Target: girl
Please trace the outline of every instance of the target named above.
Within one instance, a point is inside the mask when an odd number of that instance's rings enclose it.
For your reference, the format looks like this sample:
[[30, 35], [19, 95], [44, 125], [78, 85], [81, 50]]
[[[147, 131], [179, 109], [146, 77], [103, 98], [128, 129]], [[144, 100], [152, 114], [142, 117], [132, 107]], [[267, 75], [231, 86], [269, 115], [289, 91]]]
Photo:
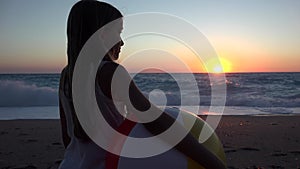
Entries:
[[[106, 3], [90, 0], [84, 0], [76, 3], [72, 8], [69, 15], [67, 25], [67, 33], [68, 47], [67, 45], [68, 65], [62, 70], [59, 91], [59, 102], [63, 141], [66, 148], [64, 159], [60, 165], [60, 169], [105, 169], [105, 157], [108, 152], [100, 147], [92, 141], [82, 128], [77, 118], [74, 108], [72, 97], [72, 80], [75, 63], [80, 51], [88, 39], [99, 29], [110, 22], [117, 19], [122, 18], [121, 12], [111, 5]], [[120, 88], [113, 89], [113, 93], [118, 93], [120, 102], [128, 108], [128, 112], [135, 114], [136, 110], [141, 111], [146, 111], [151, 107], [155, 114], [161, 111], [149, 101], [135, 85], [125, 68], [115, 62], [118, 58], [121, 47], [124, 43], [121, 39], [117, 44], [110, 49], [101, 62], [97, 72], [95, 85], [96, 87], [96, 96], [99, 107], [105, 118], [113, 128], [118, 128], [125, 118], [117, 111], [121, 109], [116, 108], [112, 99], [111, 83], [113, 75], [118, 67], [120, 68], [118, 72], [121, 77], [120, 82], [129, 82], [129, 92]], [[175, 147], [176, 149], [208, 169], [220, 169], [225, 168], [222, 162], [200, 144], [191, 134], [187, 134]], [[164, 112], [156, 119], [147, 123], [143, 123], [146, 129], [154, 135], [156, 135], [168, 129], [176, 121]], [[106, 108], [100, 107], [104, 104]], [[130, 102], [127, 98], [129, 94]]]

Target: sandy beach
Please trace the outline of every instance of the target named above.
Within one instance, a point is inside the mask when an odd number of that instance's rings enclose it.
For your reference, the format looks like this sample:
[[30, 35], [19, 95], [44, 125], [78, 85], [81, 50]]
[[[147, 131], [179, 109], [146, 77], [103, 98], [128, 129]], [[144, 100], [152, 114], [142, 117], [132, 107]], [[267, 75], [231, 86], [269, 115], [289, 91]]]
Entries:
[[[224, 145], [228, 164], [228, 168], [234, 169], [235, 168], [272, 168], [279, 169], [284, 168], [291, 169], [300, 168], [300, 116], [223, 116], [217, 131], [220, 138]], [[59, 120], [10, 120], [6, 121], [0, 121], [0, 169], [23, 169], [30, 169], [52, 169], [57, 167], [63, 157], [64, 149], [60, 136], [60, 125]]]

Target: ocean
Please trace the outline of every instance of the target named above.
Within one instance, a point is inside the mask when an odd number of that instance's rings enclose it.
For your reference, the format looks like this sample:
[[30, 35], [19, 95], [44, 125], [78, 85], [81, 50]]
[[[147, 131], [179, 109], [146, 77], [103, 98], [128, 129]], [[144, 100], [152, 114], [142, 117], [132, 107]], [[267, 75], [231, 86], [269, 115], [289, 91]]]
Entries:
[[[224, 82], [227, 90], [225, 108], [223, 115], [260, 115], [264, 116], [279, 115], [287, 115], [300, 114], [300, 73], [228, 73]], [[23, 119], [59, 119], [58, 106], [58, 89], [60, 74], [0, 74], [0, 120]], [[140, 90], [148, 97], [151, 92], [150, 98], [153, 103], [159, 106], [165, 106], [161, 103], [166, 103], [166, 106], [177, 107], [188, 110], [191, 110], [193, 106], [200, 106], [199, 112], [192, 112], [198, 114], [214, 114], [214, 112], [207, 111], [211, 105], [211, 91], [213, 84], [210, 80], [207, 74], [190, 74], [180, 73], [172, 74], [178, 78], [174, 79], [171, 75], [164, 73], [142, 73], [134, 76], [134, 80]], [[188, 90], [191, 82], [185, 78], [189, 75], [193, 75], [196, 81], [199, 91], [194, 91]], [[182, 92], [178, 84], [187, 85]], [[200, 96], [200, 102], [193, 101], [196, 96]], [[152, 92], [154, 91], [163, 91], [165, 97], [162, 97], [161, 92]], [[185, 101], [180, 97], [184, 95]], [[215, 106], [223, 106], [221, 105], [212, 105]]]

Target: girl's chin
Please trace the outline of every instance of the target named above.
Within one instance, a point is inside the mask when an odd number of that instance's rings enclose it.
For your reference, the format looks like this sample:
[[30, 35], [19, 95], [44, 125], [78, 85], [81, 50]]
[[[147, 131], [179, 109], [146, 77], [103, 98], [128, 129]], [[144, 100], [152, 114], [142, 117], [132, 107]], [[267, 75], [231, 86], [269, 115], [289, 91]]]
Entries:
[[114, 60], [118, 60], [119, 56], [113, 56], [112, 60], [113, 59]]

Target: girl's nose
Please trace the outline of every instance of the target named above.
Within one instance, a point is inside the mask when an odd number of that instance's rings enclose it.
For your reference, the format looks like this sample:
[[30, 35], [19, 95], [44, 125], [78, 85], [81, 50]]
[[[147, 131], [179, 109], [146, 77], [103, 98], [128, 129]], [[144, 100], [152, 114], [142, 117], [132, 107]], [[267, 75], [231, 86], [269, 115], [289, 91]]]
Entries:
[[120, 46], [123, 46], [124, 44], [123, 40], [120, 41]]

